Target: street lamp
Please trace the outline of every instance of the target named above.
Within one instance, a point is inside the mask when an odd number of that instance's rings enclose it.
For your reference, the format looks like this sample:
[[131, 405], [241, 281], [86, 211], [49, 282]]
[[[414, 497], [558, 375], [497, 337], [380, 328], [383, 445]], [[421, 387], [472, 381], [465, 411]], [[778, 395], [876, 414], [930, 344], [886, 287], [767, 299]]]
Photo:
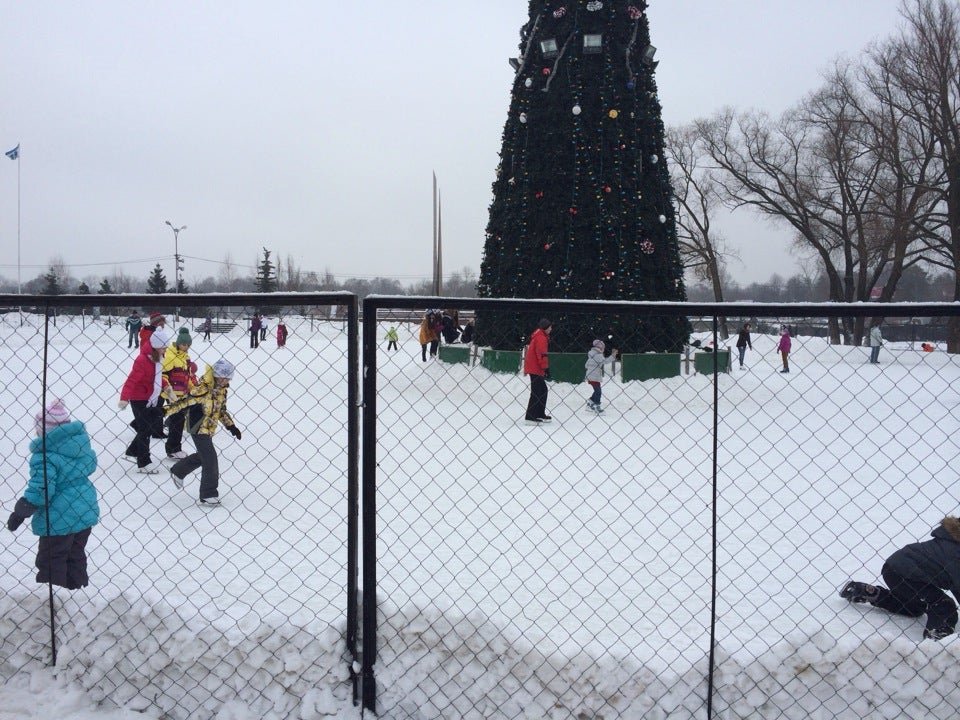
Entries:
[[175, 274], [174, 278], [175, 284], [175, 292], [179, 292], [181, 286], [180, 281], [181, 259], [178, 252], [178, 240], [179, 232], [186, 229], [186, 225], [179, 227], [174, 226], [168, 219], [165, 223], [173, 229], [175, 240]]

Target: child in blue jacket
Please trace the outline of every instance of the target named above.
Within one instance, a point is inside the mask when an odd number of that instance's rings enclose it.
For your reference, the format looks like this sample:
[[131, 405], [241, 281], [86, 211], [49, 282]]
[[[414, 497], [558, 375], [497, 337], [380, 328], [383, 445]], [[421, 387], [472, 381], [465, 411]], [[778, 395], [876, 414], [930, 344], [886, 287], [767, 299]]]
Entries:
[[31, 441], [30, 478], [23, 497], [19, 499], [7, 522], [8, 529], [13, 532], [28, 518], [32, 516], [32, 531], [40, 538], [36, 562], [38, 583], [50, 583], [73, 590], [87, 586], [89, 582], [85, 549], [92, 527], [100, 520], [96, 490], [89, 478], [97, 467], [97, 460], [84, 424], [79, 421], [72, 421], [67, 409], [60, 400], [56, 400], [36, 416], [35, 426], [38, 436]]

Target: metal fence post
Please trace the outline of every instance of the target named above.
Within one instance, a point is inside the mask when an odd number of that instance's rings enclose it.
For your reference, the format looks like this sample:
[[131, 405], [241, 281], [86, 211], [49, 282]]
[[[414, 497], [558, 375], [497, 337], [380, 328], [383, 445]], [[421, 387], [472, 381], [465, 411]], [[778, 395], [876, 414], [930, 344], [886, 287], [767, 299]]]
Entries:
[[376, 660], [377, 626], [376, 545], [376, 498], [377, 378], [376, 374], [377, 326], [377, 308], [375, 302], [366, 297], [363, 303], [363, 355], [362, 359], [363, 411], [362, 513], [363, 599], [361, 684], [363, 709], [376, 713], [376, 691], [373, 667]]
[[358, 556], [359, 534], [359, 384], [359, 314], [358, 299], [354, 295], [348, 307], [348, 446], [347, 469], [348, 479], [347, 498], [348, 506], [347, 529], [347, 629], [346, 633], [347, 647], [352, 659], [350, 674], [353, 687], [353, 701], [355, 706], [359, 702], [360, 677], [354, 668], [359, 657], [357, 646], [358, 614]]

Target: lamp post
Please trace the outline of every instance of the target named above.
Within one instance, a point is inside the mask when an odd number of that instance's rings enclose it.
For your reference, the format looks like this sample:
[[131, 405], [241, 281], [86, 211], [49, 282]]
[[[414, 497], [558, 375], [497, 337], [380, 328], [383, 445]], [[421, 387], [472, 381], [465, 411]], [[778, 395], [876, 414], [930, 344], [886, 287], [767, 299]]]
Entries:
[[[178, 293], [181, 285], [180, 280], [180, 275], [181, 261], [178, 250], [178, 240], [179, 232], [186, 229], [186, 225], [178, 227], [174, 226], [168, 219], [166, 223], [173, 230], [175, 241], [175, 270], [174, 279], [175, 285], [174, 292]], [[179, 321], [179, 307], [177, 310], [177, 318]]]

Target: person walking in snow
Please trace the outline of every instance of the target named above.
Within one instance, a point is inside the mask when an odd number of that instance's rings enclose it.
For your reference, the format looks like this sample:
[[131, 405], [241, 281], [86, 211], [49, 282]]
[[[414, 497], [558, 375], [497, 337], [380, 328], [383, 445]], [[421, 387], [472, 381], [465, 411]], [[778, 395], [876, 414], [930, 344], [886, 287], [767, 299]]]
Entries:
[[[190, 380], [197, 366], [189, 358], [189, 350], [193, 342], [187, 327], [182, 327], [171, 345], [166, 348], [162, 361], [162, 395], [168, 403], [172, 403], [183, 397], [194, 383]], [[168, 430], [165, 447], [167, 457], [171, 459], [181, 459], [186, 457], [186, 453], [182, 450], [182, 441], [185, 419], [185, 413], [179, 412], [168, 416], [167, 424]]]
[[551, 421], [552, 417], [546, 414], [546, 405], [548, 394], [546, 380], [550, 378], [548, 350], [549, 344], [549, 337], [552, 331], [552, 322], [545, 318], [539, 321], [537, 329], [532, 333], [524, 358], [524, 373], [530, 377], [530, 393], [525, 418], [525, 422], [530, 425], [536, 425]]
[[601, 383], [604, 375], [604, 364], [613, 362], [617, 356], [618, 351], [614, 347], [609, 358], [605, 358], [605, 342], [595, 338], [587, 355], [585, 366], [585, 381], [593, 388], [593, 392], [587, 403], [588, 408], [598, 413], [603, 412], [601, 405], [602, 397]]
[[439, 336], [437, 330], [437, 322], [432, 311], [428, 311], [421, 322], [419, 333], [419, 341], [421, 345], [421, 354], [423, 363], [427, 361], [427, 351], [428, 345], [430, 350], [430, 356], [435, 357], [437, 353], [439, 344]]
[[388, 328], [385, 338], [388, 342], [388, 351], [396, 351], [398, 348], [398, 333], [395, 325]]
[[237, 427], [227, 409], [227, 398], [229, 386], [234, 374], [234, 367], [228, 360], [220, 359], [212, 366], [207, 367], [203, 377], [187, 395], [168, 406], [167, 416], [187, 410], [187, 429], [193, 439], [196, 451], [173, 465], [170, 470], [174, 485], [182, 490], [185, 476], [201, 467], [199, 502], [205, 505], [219, 505], [219, 471], [218, 458], [212, 438], [221, 423], [239, 441], [242, 437], [241, 430]]
[[278, 348], [286, 347], [285, 346], [288, 335], [287, 327], [281, 317], [278, 321], [276, 335]]
[[128, 332], [128, 349], [135, 347], [140, 348], [139, 333], [142, 327], [142, 321], [136, 310], [133, 310], [126, 320], [125, 325]]
[[878, 364], [880, 350], [883, 344], [883, 340], [879, 324], [878, 322], [871, 327], [869, 334], [869, 342], [871, 350], [869, 363], [873, 364]]
[[250, 349], [259, 348], [260, 331], [262, 323], [259, 313], [255, 313], [251, 321], [249, 330], [250, 334]]
[[203, 339], [206, 341], [210, 341], [211, 337], [212, 325], [212, 318], [207, 317], [201, 326], [201, 329], [203, 333]]
[[100, 514], [96, 489], [89, 478], [97, 468], [97, 459], [84, 423], [72, 420], [67, 409], [60, 400], [55, 400], [34, 418], [37, 436], [30, 441], [30, 477], [24, 494], [17, 502], [7, 522], [8, 531], [15, 532], [27, 519], [32, 517], [32, 531], [38, 538], [36, 583], [49, 583], [72, 590], [86, 587], [89, 582], [85, 549], [92, 527], [98, 523]]
[[736, 345], [739, 355], [739, 367], [743, 368], [744, 364], [745, 354], [748, 347], [752, 350], [752, 344], [750, 335], [751, 323], [745, 323], [739, 333]]
[[264, 318], [261, 318], [260, 334], [259, 339], [261, 341], [265, 341], [267, 333], [268, 326]]
[[162, 361], [168, 338], [164, 330], [158, 328], [149, 334], [147, 345], [142, 347], [122, 388], [118, 407], [123, 410], [130, 406], [134, 417], [133, 426], [136, 434], [134, 439], [125, 451], [124, 458], [136, 461], [139, 474], [156, 474], [159, 470], [151, 463], [149, 438], [160, 425], [158, 404], [162, 387]]
[[783, 368], [780, 372], [783, 373], [790, 373], [788, 357], [790, 353], [792, 344], [789, 330], [785, 325], [781, 331], [782, 333], [776, 349], [776, 351], [780, 353], [782, 358]]
[[941, 639], [954, 633], [958, 619], [957, 605], [943, 590], [950, 590], [955, 598], [960, 599], [960, 520], [954, 517], [946, 517], [930, 533], [933, 539], [910, 544], [894, 552], [882, 565], [881, 574], [888, 587], [850, 580], [842, 588], [839, 596], [853, 603], [867, 603], [892, 613], [913, 617], [927, 616], [923, 637], [929, 639]]

